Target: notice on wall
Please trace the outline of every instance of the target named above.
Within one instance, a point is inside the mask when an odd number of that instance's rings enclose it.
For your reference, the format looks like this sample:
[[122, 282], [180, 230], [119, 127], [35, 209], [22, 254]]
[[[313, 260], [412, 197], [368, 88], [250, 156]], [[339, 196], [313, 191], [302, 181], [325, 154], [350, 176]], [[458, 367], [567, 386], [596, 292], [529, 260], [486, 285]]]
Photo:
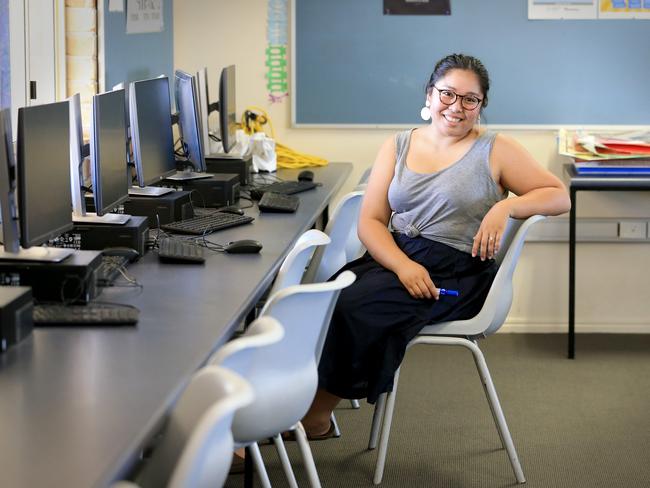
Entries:
[[528, 0], [528, 16], [529, 20], [566, 19], [598, 19], [598, 0]]
[[383, 11], [384, 15], [451, 15], [451, 11], [450, 0], [383, 0]]
[[288, 95], [287, 53], [288, 33], [288, 7], [287, 0], [268, 0], [267, 38], [266, 59], [266, 68], [267, 88], [269, 95], [269, 101], [272, 103], [278, 103], [283, 101]]
[[163, 31], [163, 0], [128, 0], [127, 5], [126, 34], [130, 34], [160, 32]]
[[650, 0], [600, 0], [599, 14], [599, 18], [604, 19], [650, 19]]

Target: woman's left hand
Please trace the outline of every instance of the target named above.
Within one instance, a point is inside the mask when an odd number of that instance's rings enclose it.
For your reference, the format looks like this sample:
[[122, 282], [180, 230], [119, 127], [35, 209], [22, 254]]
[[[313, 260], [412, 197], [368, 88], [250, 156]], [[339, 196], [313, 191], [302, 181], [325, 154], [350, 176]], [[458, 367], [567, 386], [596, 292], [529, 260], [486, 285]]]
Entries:
[[496, 203], [488, 212], [484, 217], [477, 233], [474, 237], [474, 241], [472, 249], [472, 257], [479, 255], [481, 260], [491, 259], [498, 253], [501, 239], [507, 223], [507, 220], [510, 214], [510, 210], [506, 199]]

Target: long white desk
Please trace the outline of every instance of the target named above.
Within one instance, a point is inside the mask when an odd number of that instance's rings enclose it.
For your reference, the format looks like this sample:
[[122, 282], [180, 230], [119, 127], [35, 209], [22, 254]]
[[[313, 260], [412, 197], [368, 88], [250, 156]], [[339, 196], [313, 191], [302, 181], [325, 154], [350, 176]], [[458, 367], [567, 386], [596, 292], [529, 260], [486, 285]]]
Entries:
[[[160, 264], [155, 253], [150, 252], [127, 270], [144, 286], [141, 293], [132, 288], [110, 288], [103, 292], [101, 299], [134, 304], [142, 311], [137, 327], [117, 328], [56, 328], [35, 330], [30, 338], [0, 356], [0, 485], [13, 488], [54, 486], [77, 487], [104, 486], [124, 476], [135, 464], [139, 451], [164, 420], [166, 414], [192, 375], [227, 338], [267, 289], [287, 252], [300, 234], [309, 229], [344, 182], [351, 170], [350, 163], [332, 163], [327, 167], [315, 169], [315, 181], [323, 183], [320, 188], [300, 194], [300, 206], [296, 214], [259, 214], [256, 207], [245, 212], [257, 219], [251, 224], [213, 233], [209, 240], [222, 243], [245, 238], [259, 239], [265, 246], [259, 255], [232, 255], [209, 252], [205, 265]], [[283, 170], [278, 175], [286, 179], [295, 179], [298, 170]]]

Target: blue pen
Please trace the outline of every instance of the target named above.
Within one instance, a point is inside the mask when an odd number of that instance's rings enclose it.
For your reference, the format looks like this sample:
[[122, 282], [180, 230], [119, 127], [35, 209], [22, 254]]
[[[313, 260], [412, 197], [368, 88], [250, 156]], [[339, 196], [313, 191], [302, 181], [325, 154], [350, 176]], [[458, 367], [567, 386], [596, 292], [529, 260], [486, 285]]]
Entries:
[[458, 290], [454, 290], [441, 288], [439, 291], [439, 295], [441, 296], [445, 295], [450, 296], [459, 296], [459, 292]]

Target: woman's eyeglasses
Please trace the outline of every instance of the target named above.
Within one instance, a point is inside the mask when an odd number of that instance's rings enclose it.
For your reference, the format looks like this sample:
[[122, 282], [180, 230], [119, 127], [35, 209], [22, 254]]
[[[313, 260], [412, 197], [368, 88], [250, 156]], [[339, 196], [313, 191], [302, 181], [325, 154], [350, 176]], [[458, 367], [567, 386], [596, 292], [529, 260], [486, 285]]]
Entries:
[[467, 110], [472, 110], [476, 109], [483, 100], [479, 98], [474, 95], [460, 95], [451, 90], [447, 89], [439, 89], [434, 85], [433, 87], [438, 91], [439, 95], [440, 102], [444, 104], [449, 106], [454, 104], [458, 98], [460, 98], [462, 107]]

